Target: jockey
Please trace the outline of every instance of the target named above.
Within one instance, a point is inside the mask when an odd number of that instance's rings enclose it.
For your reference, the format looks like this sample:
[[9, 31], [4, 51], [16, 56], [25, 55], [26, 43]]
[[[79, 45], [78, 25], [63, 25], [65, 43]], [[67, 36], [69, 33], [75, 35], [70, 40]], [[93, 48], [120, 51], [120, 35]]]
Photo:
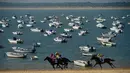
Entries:
[[61, 59], [61, 54], [57, 52], [55, 53], [56, 59]]
[[104, 62], [104, 58], [103, 60], [104, 55], [102, 54], [97, 54], [97, 57], [101, 60], [99, 61]]
[[51, 57], [52, 61], [55, 61], [56, 58], [54, 54], [50, 54], [50, 59]]

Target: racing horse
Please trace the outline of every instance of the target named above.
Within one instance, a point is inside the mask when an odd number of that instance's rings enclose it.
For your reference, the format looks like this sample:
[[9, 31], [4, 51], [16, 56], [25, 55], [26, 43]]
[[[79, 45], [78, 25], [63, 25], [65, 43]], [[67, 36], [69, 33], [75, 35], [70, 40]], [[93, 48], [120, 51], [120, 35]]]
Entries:
[[101, 66], [100, 67], [102, 70], [102, 65], [100, 65], [106, 63], [108, 64], [112, 67], [110, 68], [115, 68], [114, 64], [111, 62], [116, 60], [109, 58], [104, 58], [104, 62], [101, 61], [99, 57], [96, 56], [98, 55], [92, 55], [91, 60], [95, 60], [96, 63], [95, 64], [93, 67], [95, 67], [97, 64]]
[[[58, 67], [62, 68], [60, 69], [67, 68], [68, 68], [68, 63], [70, 62], [74, 62], [72, 61], [71, 61], [68, 59], [64, 57], [58, 60], [56, 61], [58, 62], [53, 61], [52, 58], [51, 58], [47, 56], [44, 60], [44, 61], [47, 60], [48, 60], [48, 62], [52, 65], [53, 69], [57, 68]], [[56, 68], [55, 66], [56, 64]]]

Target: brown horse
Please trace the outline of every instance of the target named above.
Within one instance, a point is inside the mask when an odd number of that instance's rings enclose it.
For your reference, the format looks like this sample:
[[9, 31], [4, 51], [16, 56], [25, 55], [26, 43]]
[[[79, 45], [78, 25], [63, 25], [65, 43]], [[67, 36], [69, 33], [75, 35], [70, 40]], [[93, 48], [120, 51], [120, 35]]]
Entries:
[[102, 65], [100, 65], [106, 63], [108, 64], [112, 67], [110, 68], [114, 68], [115, 67], [112, 62], [112, 61], [116, 61], [114, 59], [106, 58], [104, 58], [104, 62], [101, 61], [99, 57], [96, 56], [98, 55], [92, 55], [91, 60], [95, 60], [96, 63], [95, 64], [93, 67], [94, 67], [98, 64], [99, 64], [101, 69], [102, 69]]

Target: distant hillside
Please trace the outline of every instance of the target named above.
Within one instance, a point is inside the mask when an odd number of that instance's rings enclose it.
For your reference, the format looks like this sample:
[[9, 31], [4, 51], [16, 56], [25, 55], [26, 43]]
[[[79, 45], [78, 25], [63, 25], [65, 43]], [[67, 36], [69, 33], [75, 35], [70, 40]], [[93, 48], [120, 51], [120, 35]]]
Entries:
[[109, 6], [118, 7], [116, 6], [125, 7], [130, 6], [130, 2], [125, 3], [127, 2], [122, 2], [108, 3], [96, 3], [84, 2], [76, 3], [78, 2], [73, 3], [75, 2], [71, 3], [12, 3], [0, 2], [0, 7], [44, 7], [42, 6], [46, 7], [53, 6], [60, 7], [64, 6], [62, 7], [70, 7], [71, 5], [71, 7], [75, 6], [82, 7], [86, 6], [95, 7], [105, 7]]

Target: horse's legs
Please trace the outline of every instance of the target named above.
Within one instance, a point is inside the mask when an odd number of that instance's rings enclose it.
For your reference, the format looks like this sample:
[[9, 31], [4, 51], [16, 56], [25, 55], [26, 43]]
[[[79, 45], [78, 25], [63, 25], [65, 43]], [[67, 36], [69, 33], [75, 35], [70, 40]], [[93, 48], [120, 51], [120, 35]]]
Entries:
[[52, 66], [55, 71], [55, 66], [53, 64]]
[[96, 62], [95, 65], [93, 66], [94, 68], [97, 64]]
[[112, 63], [110, 63], [113, 68], [116, 68], [116, 66]]
[[116, 67], [112, 62], [113, 67], [116, 68]]
[[59, 65], [59, 67], [63, 70], [62, 66]]
[[110, 68], [113, 68], [113, 64], [109, 62], [108, 64], [112, 67]]
[[101, 69], [102, 69], [102, 65], [100, 64], [99, 64]]
[[68, 68], [68, 63], [64, 63], [64, 68]]

